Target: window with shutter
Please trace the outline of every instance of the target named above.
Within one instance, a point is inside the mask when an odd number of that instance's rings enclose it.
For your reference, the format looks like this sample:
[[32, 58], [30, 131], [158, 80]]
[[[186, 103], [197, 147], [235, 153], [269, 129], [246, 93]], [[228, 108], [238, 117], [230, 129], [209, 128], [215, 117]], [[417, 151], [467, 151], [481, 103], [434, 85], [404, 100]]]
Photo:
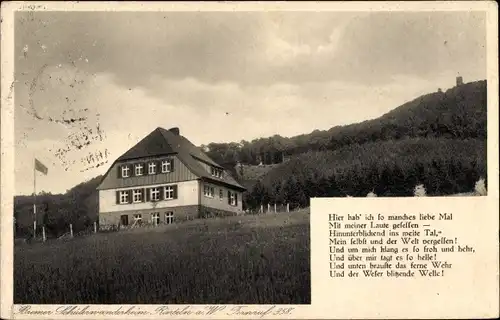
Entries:
[[148, 163], [148, 174], [152, 175], [158, 173], [156, 172], [157, 170], [157, 163], [155, 161]]
[[145, 172], [144, 168], [144, 164], [142, 163], [140, 163], [135, 165], [135, 171], [134, 169], [135, 176], [142, 176], [144, 173]]
[[174, 199], [174, 186], [165, 186], [164, 189], [164, 200], [169, 200]]
[[164, 173], [172, 172], [173, 170], [173, 159], [165, 159], [160, 162], [161, 164], [161, 172]]
[[130, 202], [129, 191], [119, 191], [119, 204], [126, 204]]
[[159, 187], [155, 187], [150, 189], [150, 200], [153, 201], [159, 201], [160, 199], [160, 189]]
[[120, 176], [123, 178], [130, 177], [130, 170], [129, 165], [121, 165], [120, 168]]
[[143, 201], [142, 198], [142, 190], [140, 189], [137, 189], [133, 190], [133, 196], [132, 198], [134, 203], [142, 202]]

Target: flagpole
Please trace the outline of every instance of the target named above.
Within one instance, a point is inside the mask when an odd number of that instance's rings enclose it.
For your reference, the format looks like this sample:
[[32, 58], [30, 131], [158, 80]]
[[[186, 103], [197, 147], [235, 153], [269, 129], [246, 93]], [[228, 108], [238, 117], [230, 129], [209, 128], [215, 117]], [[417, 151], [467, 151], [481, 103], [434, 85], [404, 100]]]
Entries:
[[34, 178], [34, 201], [33, 205], [34, 219], [34, 237], [36, 240], [36, 229], [37, 225], [36, 214], [36, 159], [35, 159], [33, 164], [34, 164], [33, 170]]

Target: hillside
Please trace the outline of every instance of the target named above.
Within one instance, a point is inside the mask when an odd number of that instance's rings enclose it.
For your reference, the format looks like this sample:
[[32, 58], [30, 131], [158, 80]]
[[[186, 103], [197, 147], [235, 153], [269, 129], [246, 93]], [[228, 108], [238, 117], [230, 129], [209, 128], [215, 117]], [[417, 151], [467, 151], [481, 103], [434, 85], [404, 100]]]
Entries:
[[209, 150], [208, 155], [218, 162], [235, 164], [239, 161], [245, 164], [257, 164], [261, 161], [265, 164], [281, 162], [283, 155], [295, 155], [311, 151], [334, 150], [355, 143], [361, 144], [367, 142], [402, 139], [407, 138], [430, 138], [434, 137], [460, 139], [486, 139], [486, 102], [487, 84], [485, 80], [465, 84], [449, 89], [445, 92], [436, 92], [421, 96], [394, 109], [378, 118], [359, 123], [342, 126], [336, 126], [324, 131], [316, 130], [310, 133], [288, 138], [277, 135], [272, 137], [256, 139], [250, 142], [244, 141], [237, 143], [212, 143], [206, 146]]
[[[439, 196], [470, 192], [479, 178], [486, 178], [486, 123], [487, 119], [486, 90], [486, 81], [478, 81], [449, 89], [445, 92], [427, 94], [402, 105], [379, 118], [341, 127], [334, 127], [327, 131], [318, 131], [289, 139], [291, 145], [295, 142], [295, 147], [288, 148], [287, 153], [298, 152], [290, 160], [280, 164], [256, 178], [251, 184], [252, 188], [246, 196], [246, 203], [251, 209], [267, 202], [289, 202], [294, 206], [308, 206], [309, 197], [320, 196], [366, 196], [370, 191], [380, 196], [412, 196], [416, 184], [423, 184], [428, 195]], [[239, 179], [247, 180], [253, 177], [242, 174]], [[267, 141], [272, 148], [272, 137]]]
[[[46, 225], [48, 236], [58, 236], [67, 231], [69, 223], [73, 224], [74, 231], [78, 232], [87, 228], [95, 221], [97, 221], [98, 209], [98, 196], [96, 188], [102, 178], [101, 175], [82, 183], [81, 183], [62, 194], [57, 194], [43, 193], [37, 194], [37, 222], [40, 226], [43, 222]], [[16, 236], [24, 236], [31, 235], [33, 226], [33, 196], [14, 196], [14, 214], [17, 226], [16, 232]]]
[[309, 197], [335, 197], [356, 196], [365, 197], [370, 191], [380, 196], [412, 196], [416, 185], [423, 184], [429, 196], [438, 196], [469, 192], [474, 189], [475, 182], [480, 178], [486, 178], [486, 142], [478, 139], [414, 138], [394, 141], [381, 141], [350, 145], [333, 151], [312, 151], [301, 155], [287, 162], [277, 166], [259, 179], [247, 196], [247, 204], [252, 208], [258, 207], [261, 203], [291, 203], [292, 207], [309, 205]]

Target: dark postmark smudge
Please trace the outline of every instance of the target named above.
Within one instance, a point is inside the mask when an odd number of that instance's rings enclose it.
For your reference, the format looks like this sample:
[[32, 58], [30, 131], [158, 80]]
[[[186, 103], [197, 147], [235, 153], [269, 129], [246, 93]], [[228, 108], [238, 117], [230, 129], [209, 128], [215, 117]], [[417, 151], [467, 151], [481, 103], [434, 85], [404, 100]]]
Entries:
[[[45, 115], [40, 113], [35, 102], [35, 93], [38, 91], [45, 91], [45, 94], [52, 94], [42, 87], [41, 77], [49, 66], [45, 63], [36, 73], [29, 85], [28, 98], [29, 108], [20, 105], [24, 110], [36, 120], [61, 125], [70, 132], [61, 141], [64, 145], [58, 148], [48, 149], [62, 165], [65, 171], [69, 171], [71, 167], [79, 162], [85, 166], [84, 171], [100, 167], [107, 163], [107, 158], [110, 151], [107, 150], [90, 153], [80, 159], [80, 161], [70, 159], [73, 152], [80, 152], [84, 149], [89, 147], [93, 142], [103, 141], [106, 137], [99, 120], [99, 113], [91, 114], [90, 108], [74, 108], [73, 104], [77, 102], [76, 98], [68, 96], [63, 97], [64, 109], [60, 115]], [[74, 90], [76, 86], [84, 84], [84, 80], [76, 78], [80, 70], [77, 70], [73, 79], [66, 82], [61, 77], [57, 78], [60, 86], [68, 85], [68, 90]], [[52, 79], [52, 75], [48, 75], [48, 79]], [[56, 67], [60, 68], [61, 64]]]
[[103, 151], [105, 152], [99, 151], [92, 153], [90, 153], [85, 157], [81, 159], [81, 162], [86, 168], [79, 171], [82, 172], [87, 171], [91, 169], [98, 168], [108, 163], [108, 157], [110, 154], [107, 148]]

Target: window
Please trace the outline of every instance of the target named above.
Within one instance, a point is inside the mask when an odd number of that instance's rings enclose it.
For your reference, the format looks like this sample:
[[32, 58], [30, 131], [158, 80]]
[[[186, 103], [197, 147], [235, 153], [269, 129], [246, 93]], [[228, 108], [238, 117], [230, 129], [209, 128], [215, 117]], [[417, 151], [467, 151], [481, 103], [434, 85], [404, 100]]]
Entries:
[[211, 175], [216, 177], [218, 178], [222, 178], [223, 174], [223, 170], [218, 168], [212, 167], [211, 168]]
[[142, 202], [142, 190], [140, 189], [135, 189], [137, 190], [133, 190], [133, 201], [134, 203], [141, 202]]
[[174, 199], [174, 186], [168, 186], [164, 187], [164, 198], [165, 200]]
[[172, 224], [174, 221], [174, 216], [173, 212], [166, 212], [164, 215], [165, 219], [165, 223], [168, 224]]
[[236, 205], [236, 196], [234, 192], [230, 192], [230, 204], [234, 206]]
[[151, 174], [156, 174], [156, 164], [155, 162], [151, 162], [150, 164], [149, 162], [148, 169], [148, 173]]
[[208, 185], [204, 185], [204, 194], [206, 197], [210, 197], [213, 198], [214, 196], [214, 187], [212, 187]]
[[129, 201], [129, 192], [127, 191], [120, 191], [119, 196], [120, 204], [128, 203]]
[[126, 165], [122, 166], [121, 169], [122, 177], [129, 177], [129, 172], [130, 170], [128, 166]]
[[238, 204], [238, 196], [236, 192], [228, 191], [228, 204], [232, 206], [237, 206]]
[[143, 164], [136, 164], [135, 167], [135, 174], [136, 176], [140, 176], [143, 175], [144, 168]]
[[160, 223], [160, 214], [157, 212], [153, 213], [151, 213], [151, 223], [155, 225], [159, 225]]
[[223, 196], [223, 190], [221, 187], [219, 190], [219, 197], [222, 202]]
[[162, 163], [162, 173], [171, 172], [172, 166], [172, 160], [170, 159], [166, 160], [163, 160]]
[[160, 199], [160, 188], [156, 187], [157, 188], [151, 188], [150, 191], [150, 200], [153, 201], [159, 201]]
[[142, 223], [142, 215], [140, 214], [134, 214], [133, 216], [134, 220], [134, 224], [138, 224]]

